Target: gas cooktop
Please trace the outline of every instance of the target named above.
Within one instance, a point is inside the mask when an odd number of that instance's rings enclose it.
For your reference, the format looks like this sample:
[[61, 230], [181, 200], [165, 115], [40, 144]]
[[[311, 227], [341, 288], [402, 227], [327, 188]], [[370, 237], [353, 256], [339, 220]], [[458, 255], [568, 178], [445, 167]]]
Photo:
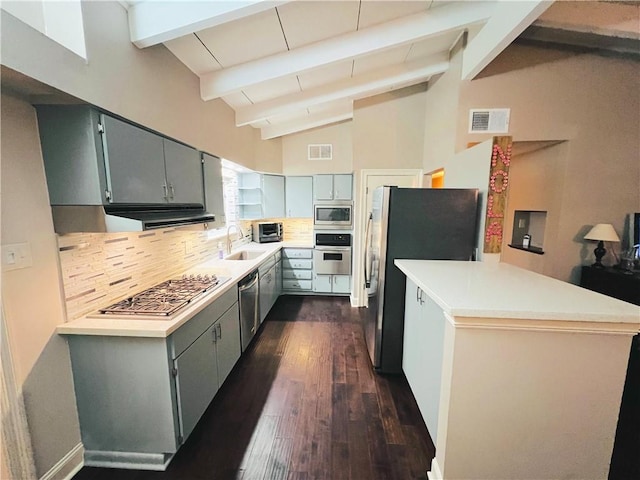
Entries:
[[204, 293], [214, 290], [230, 279], [223, 277], [213, 275], [186, 275], [181, 278], [166, 281], [98, 311], [103, 315], [135, 315], [161, 317], [166, 317], [172, 315]]

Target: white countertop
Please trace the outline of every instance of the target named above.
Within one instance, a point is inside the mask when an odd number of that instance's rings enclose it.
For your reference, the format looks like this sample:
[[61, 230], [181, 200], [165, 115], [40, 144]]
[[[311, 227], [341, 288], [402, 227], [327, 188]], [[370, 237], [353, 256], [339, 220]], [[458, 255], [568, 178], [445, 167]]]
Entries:
[[556, 321], [619, 324], [621, 332], [640, 331], [640, 307], [558, 280], [504, 263], [416, 260], [401, 260], [394, 260], [398, 268], [430, 297], [448, 314], [456, 319], [466, 317], [502, 319], [551, 320]]
[[254, 259], [246, 260], [235, 260], [213, 259], [186, 270], [184, 274], [215, 274], [220, 277], [230, 278], [224, 284], [210, 292], [205, 293], [179, 312], [168, 317], [149, 319], [142, 319], [130, 316], [97, 316], [92, 315], [57, 326], [56, 330], [57, 334], [73, 335], [135, 336], [140, 337], [167, 337], [196, 314], [237, 284], [238, 281], [255, 269], [264, 261], [283, 247], [300, 248], [313, 248], [313, 245], [288, 242], [277, 242], [273, 243], [249, 243], [241, 246], [235, 251], [246, 250], [265, 252]]

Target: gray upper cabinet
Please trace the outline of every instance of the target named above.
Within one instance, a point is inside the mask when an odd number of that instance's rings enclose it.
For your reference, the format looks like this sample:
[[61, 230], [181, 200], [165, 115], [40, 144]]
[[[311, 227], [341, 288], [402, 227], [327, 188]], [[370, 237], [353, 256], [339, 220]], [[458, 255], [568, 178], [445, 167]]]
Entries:
[[270, 175], [264, 174], [262, 179], [263, 183], [262, 188], [263, 216], [265, 218], [280, 218], [285, 216], [285, 196], [284, 192], [285, 188], [285, 177], [278, 175]]
[[352, 200], [352, 175], [348, 174], [337, 174], [333, 176], [333, 200]]
[[324, 201], [333, 200], [333, 175], [329, 174], [323, 174], [321, 175], [314, 175], [313, 180], [313, 195], [314, 201]]
[[191, 203], [202, 204], [204, 196], [203, 190], [202, 171], [202, 165], [199, 152], [193, 148], [179, 143], [163, 137], [165, 167], [168, 196], [168, 200], [172, 203], [187, 204]]
[[164, 203], [169, 196], [165, 192], [165, 175], [163, 138], [150, 132], [106, 115], [100, 114], [100, 121], [103, 131], [102, 139], [105, 165], [107, 174], [107, 185], [106, 190], [110, 192], [111, 198], [111, 203], [125, 204]]
[[313, 177], [309, 176], [287, 176], [285, 186], [286, 217], [291, 218], [313, 218]]
[[204, 153], [202, 155], [202, 163], [204, 182], [205, 206], [207, 212], [215, 215], [214, 228], [224, 227], [226, 224], [226, 220], [224, 208], [224, 190], [222, 174], [221, 160], [217, 157]]
[[36, 106], [44, 161], [51, 205], [157, 204], [180, 203], [204, 204], [202, 173], [199, 155], [195, 149], [168, 139], [145, 129], [102, 113], [90, 106], [84, 105], [65, 106], [53, 105]]
[[313, 177], [313, 191], [314, 201], [337, 201], [352, 200], [352, 174], [320, 174]]

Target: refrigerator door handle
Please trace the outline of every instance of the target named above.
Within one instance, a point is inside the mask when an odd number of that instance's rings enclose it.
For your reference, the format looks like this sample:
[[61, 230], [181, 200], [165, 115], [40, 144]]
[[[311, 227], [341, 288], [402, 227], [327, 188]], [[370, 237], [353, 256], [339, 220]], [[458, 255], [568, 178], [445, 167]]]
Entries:
[[369, 257], [370, 241], [369, 236], [372, 219], [373, 214], [370, 212], [368, 217], [366, 226], [365, 231], [365, 235], [364, 270], [365, 284], [365, 288], [370, 288], [371, 284], [371, 272], [372, 268], [368, 268], [369, 264]]

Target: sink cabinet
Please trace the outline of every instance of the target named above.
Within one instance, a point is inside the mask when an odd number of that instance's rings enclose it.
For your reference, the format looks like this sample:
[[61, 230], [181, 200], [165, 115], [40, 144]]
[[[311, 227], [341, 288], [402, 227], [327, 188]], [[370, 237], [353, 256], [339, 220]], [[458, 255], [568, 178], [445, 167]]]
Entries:
[[280, 261], [280, 255], [279, 252], [268, 259], [259, 266], [259, 313], [260, 323], [262, 323], [273, 306], [279, 295], [278, 289], [279, 287], [278, 276]]
[[67, 335], [70, 352], [82, 439], [85, 450], [85, 465], [92, 466], [164, 470], [177, 450], [189, 435], [240, 356], [240, 337], [237, 287], [233, 287], [197, 314], [167, 338], [148, 337], [82, 335]]
[[51, 205], [164, 204], [203, 204], [204, 198], [200, 155], [195, 149], [99, 111], [93, 107], [82, 105], [65, 106], [55, 105], [41, 105], [36, 107], [44, 162]]

